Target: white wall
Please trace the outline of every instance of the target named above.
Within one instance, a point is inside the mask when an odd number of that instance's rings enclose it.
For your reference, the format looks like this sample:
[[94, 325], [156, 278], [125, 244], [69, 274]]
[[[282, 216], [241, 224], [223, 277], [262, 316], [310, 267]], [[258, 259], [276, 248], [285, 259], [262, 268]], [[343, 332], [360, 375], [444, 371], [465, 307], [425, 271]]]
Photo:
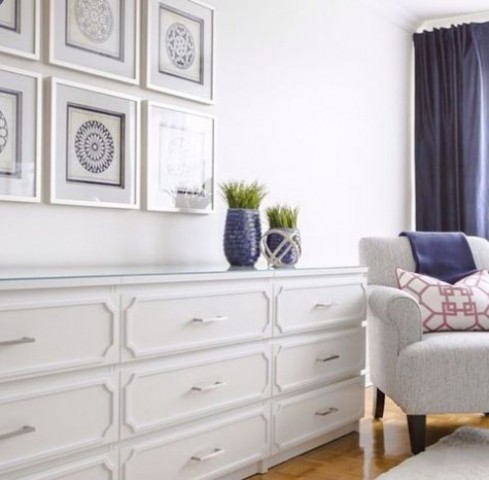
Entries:
[[[218, 181], [231, 178], [258, 179], [267, 184], [271, 193], [266, 203], [284, 201], [301, 205], [301, 228], [304, 252], [303, 264], [332, 265], [357, 264], [357, 242], [361, 236], [373, 234], [395, 234], [410, 225], [408, 162], [410, 34], [376, 13], [361, 0], [212, 0], [217, 9], [217, 106], [207, 107], [91, 76], [41, 64], [1, 55], [0, 62], [117, 90], [165, 102], [216, 113], [218, 117]], [[0, 203], [0, 266], [57, 266], [171, 263], [213, 263], [223, 261], [222, 242], [225, 208], [220, 200], [217, 214], [200, 216], [76, 207]], [[44, 17], [43, 28], [47, 31], [47, 21]]]

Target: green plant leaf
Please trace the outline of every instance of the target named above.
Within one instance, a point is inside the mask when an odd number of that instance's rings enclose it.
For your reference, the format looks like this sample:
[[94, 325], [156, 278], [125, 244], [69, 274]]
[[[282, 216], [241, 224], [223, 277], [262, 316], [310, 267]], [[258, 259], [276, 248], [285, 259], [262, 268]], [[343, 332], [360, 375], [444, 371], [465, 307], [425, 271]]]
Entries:
[[286, 205], [282, 205], [278, 204], [267, 208], [266, 213], [268, 219], [269, 227], [272, 228], [297, 228], [299, 209], [298, 207], [293, 207]]
[[219, 185], [223, 196], [227, 203], [229, 208], [250, 209], [255, 210], [259, 209], [261, 202], [267, 194], [266, 187], [256, 181], [248, 184], [243, 181], [230, 181]]

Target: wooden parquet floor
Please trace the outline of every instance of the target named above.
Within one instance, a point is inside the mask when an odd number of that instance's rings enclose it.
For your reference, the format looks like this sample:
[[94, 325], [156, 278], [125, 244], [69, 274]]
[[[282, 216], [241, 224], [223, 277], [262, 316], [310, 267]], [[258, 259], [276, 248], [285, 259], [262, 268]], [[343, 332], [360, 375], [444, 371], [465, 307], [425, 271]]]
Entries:
[[[411, 455], [405, 415], [400, 410], [395, 404], [386, 398], [386, 407], [383, 421], [374, 421], [371, 414], [372, 410], [372, 389], [366, 389], [366, 416], [360, 421], [360, 434], [354, 433], [277, 466], [264, 475], [255, 475], [248, 480], [371, 480], [398, 464]], [[461, 426], [467, 425], [485, 428], [489, 428], [489, 419], [481, 414], [471, 415], [436, 415], [428, 416], [427, 429], [427, 445], [433, 444], [442, 437], [452, 432]]]

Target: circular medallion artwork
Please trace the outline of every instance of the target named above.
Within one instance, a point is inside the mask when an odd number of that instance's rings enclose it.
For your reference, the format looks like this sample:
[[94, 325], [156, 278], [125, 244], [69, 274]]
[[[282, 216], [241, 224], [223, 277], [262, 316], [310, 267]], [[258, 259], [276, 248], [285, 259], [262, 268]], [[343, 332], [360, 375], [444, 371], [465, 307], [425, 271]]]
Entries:
[[166, 46], [167, 52], [171, 61], [177, 68], [184, 69], [188, 69], [193, 63], [195, 59], [195, 41], [189, 29], [184, 25], [180, 23], [173, 23], [168, 29], [166, 35]]
[[3, 113], [3, 112], [0, 111], [0, 153], [2, 152], [7, 144], [8, 138], [8, 127], [6, 119]]
[[102, 43], [108, 40], [112, 33], [114, 24], [113, 13], [110, 5], [107, 0], [77, 0], [75, 8], [76, 21], [80, 30], [85, 37], [95, 43]]
[[91, 173], [97, 174], [103, 172], [109, 168], [113, 160], [114, 154], [114, 142], [111, 133], [101, 122], [94, 120], [89, 120], [81, 125], [76, 133], [75, 142], [75, 151], [77, 159], [84, 169]]

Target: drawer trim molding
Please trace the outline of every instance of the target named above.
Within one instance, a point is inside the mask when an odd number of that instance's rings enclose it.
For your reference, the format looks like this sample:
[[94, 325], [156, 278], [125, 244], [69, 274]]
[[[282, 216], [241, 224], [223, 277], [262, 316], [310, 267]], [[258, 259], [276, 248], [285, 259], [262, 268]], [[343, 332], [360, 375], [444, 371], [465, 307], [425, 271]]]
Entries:
[[117, 474], [118, 468], [117, 463], [108, 454], [89, 458], [84, 461], [71, 462], [62, 466], [47, 470], [43, 469], [38, 473], [24, 477], [22, 477], [22, 480], [53, 480], [64, 477], [66, 475], [82, 472], [88, 469], [99, 466], [105, 470], [108, 474], [108, 478], [111, 480], [115, 480], [115, 475]]
[[[126, 384], [121, 386], [122, 390], [121, 398], [122, 402], [123, 425], [129, 429], [133, 434], [139, 434], [148, 432], [183, 422], [191, 421], [223, 410], [227, 410], [254, 402], [268, 399], [270, 395], [271, 383], [271, 354], [261, 349], [257, 350], [242, 351], [232, 354], [227, 354], [211, 359], [206, 359], [205, 365], [210, 365], [224, 361], [250, 357], [258, 355], [262, 357], [265, 361], [266, 369], [266, 377], [265, 383], [260, 393], [256, 395], [251, 395], [202, 409], [196, 411], [186, 415], [182, 415], [157, 422], [152, 422], [148, 424], [140, 424], [131, 414], [131, 388], [138, 379], [145, 378], [164, 373], [182, 370], [203, 365], [204, 364], [194, 359], [193, 361], [155, 368], [148, 369], [147, 371], [137, 371], [132, 373]], [[122, 430], [121, 437], [124, 437]]]
[[[271, 309], [271, 295], [265, 288], [247, 288], [220, 290], [208, 290], [199, 292], [191, 291], [185, 291], [177, 293], [163, 295], [152, 294], [148, 295], [144, 294], [124, 295], [124, 298], [129, 299], [129, 303], [123, 312], [124, 338], [124, 346], [126, 350], [130, 352], [132, 358], [142, 358], [173, 353], [193, 351], [210, 347], [233, 344], [256, 340], [264, 339], [268, 337], [271, 331], [272, 320]], [[262, 328], [260, 334], [252, 333], [254, 334], [236, 335], [222, 338], [218, 340], [210, 340], [195, 342], [190, 342], [175, 346], [169, 346], [158, 348], [140, 348], [133, 340], [134, 311], [139, 304], [143, 303], [170, 300], [180, 300], [199, 298], [220, 297], [224, 295], [229, 296], [246, 294], [247, 293], [259, 293], [267, 300], [267, 319]]]
[[[140, 453], [160, 447], [169, 444], [225, 427], [239, 422], [258, 417], [262, 419], [266, 427], [266, 437], [267, 451], [257, 454], [226, 467], [219, 471], [219, 476], [238, 470], [248, 465], [268, 458], [270, 454], [269, 448], [271, 437], [271, 424], [269, 416], [263, 408], [255, 408], [250, 410], [215, 420], [212, 423], [208, 421], [204, 424], [184, 429], [176, 432], [172, 432], [158, 438], [142, 441], [132, 446], [124, 448], [121, 453], [120, 467], [121, 475], [121, 480], [128, 480], [127, 467], [130, 461]], [[211, 476], [206, 475], [193, 480], [205, 480], [219, 477]]]
[[22, 310], [53, 309], [58, 308], [82, 306], [102, 306], [110, 316], [110, 325], [109, 342], [99, 356], [69, 361], [46, 364], [34, 367], [21, 368], [5, 372], [0, 372], [0, 383], [6, 380], [28, 377], [45, 373], [59, 372], [93, 366], [114, 364], [119, 361], [119, 321], [118, 310], [110, 297], [91, 297], [93, 298], [68, 299], [62, 299], [55, 301], [42, 301], [21, 303], [17, 302], [10, 304], [4, 302], [0, 303], [0, 312], [5, 312]]
[[358, 336], [365, 342], [365, 327], [359, 326], [355, 328], [351, 328], [311, 338], [303, 338], [292, 340], [288, 339], [274, 345], [273, 348], [273, 387], [276, 394], [282, 394], [298, 390], [302, 388], [313, 387], [319, 384], [334, 380], [339, 381], [348, 377], [358, 376], [364, 367], [365, 359], [365, 351], [361, 356], [359, 363], [350, 366], [334, 372], [318, 376], [316, 379], [305, 379], [301, 381], [285, 385], [281, 385], [278, 381], [279, 372], [278, 371], [278, 359], [280, 355], [289, 349], [302, 346], [320, 344], [329, 340], [333, 340]]
[[[274, 324], [279, 334], [292, 334], [313, 331], [323, 329], [330, 329], [341, 326], [353, 326], [361, 322], [365, 319], [366, 311], [366, 303], [367, 293], [365, 284], [359, 281], [351, 281], [351, 279], [343, 279], [340, 281], [324, 282], [318, 283], [282, 285], [278, 286], [275, 296], [275, 307]], [[302, 325], [285, 325], [280, 321], [281, 315], [280, 298], [285, 292], [289, 291], [308, 290], [312, 288], [319, 288], [322, 286], [326, 287], [345, 286], [356, 286], [360, 288], [363, 296], [363, 305], [362, 309], [357, 315], [351, 316], [338, 317], [334, 319], [321, 320]], [[333, 298], [330, 307], [333, 308], [337, 305]]]
[[358, 411], [353, 413], [334, 422], [307, 434], [295, 438], [287, 442], [279, 443], [276, 438], [277, 420], [277, 414], [285, 407], [299, 403], [305, 400], [315, 398], [319, 396], [337, 391], [349, 386], [359, 385], [363, 387], [364, 380], [362, 375], [358, 377], [334, 384], [327, 387], [321, 388], [283, 400], [277, 401], [272, 405], [272, 453], [274, 454], [286, 451], [320, 436], [340, 428], [343, 426], [359, 420], [363, 416], [364, 402], [362, 397]]
[[0, 406], [6, 404], [19, 402], [83, 389], [87, 388], [100, 386], [104, 388], [110, 396], [110, 419], [108, 424], [101, 433], [99, 437], [63, 446], [32, 455], [22, 459], [0, 463], [0, 474], [21, 467], [26, 467], [36, 463], [42, 460], [51, 458], [84, 450], [90, 448], [107, 444], [118, 440], [119, 436], [118, 419], [118, 390], [117, 386], [113, 384], [109, 378], [96, 378], [98, 379], [80, 381], [57, 387], [53, 387], [17, 395], [12, 395], [0, 398]]

